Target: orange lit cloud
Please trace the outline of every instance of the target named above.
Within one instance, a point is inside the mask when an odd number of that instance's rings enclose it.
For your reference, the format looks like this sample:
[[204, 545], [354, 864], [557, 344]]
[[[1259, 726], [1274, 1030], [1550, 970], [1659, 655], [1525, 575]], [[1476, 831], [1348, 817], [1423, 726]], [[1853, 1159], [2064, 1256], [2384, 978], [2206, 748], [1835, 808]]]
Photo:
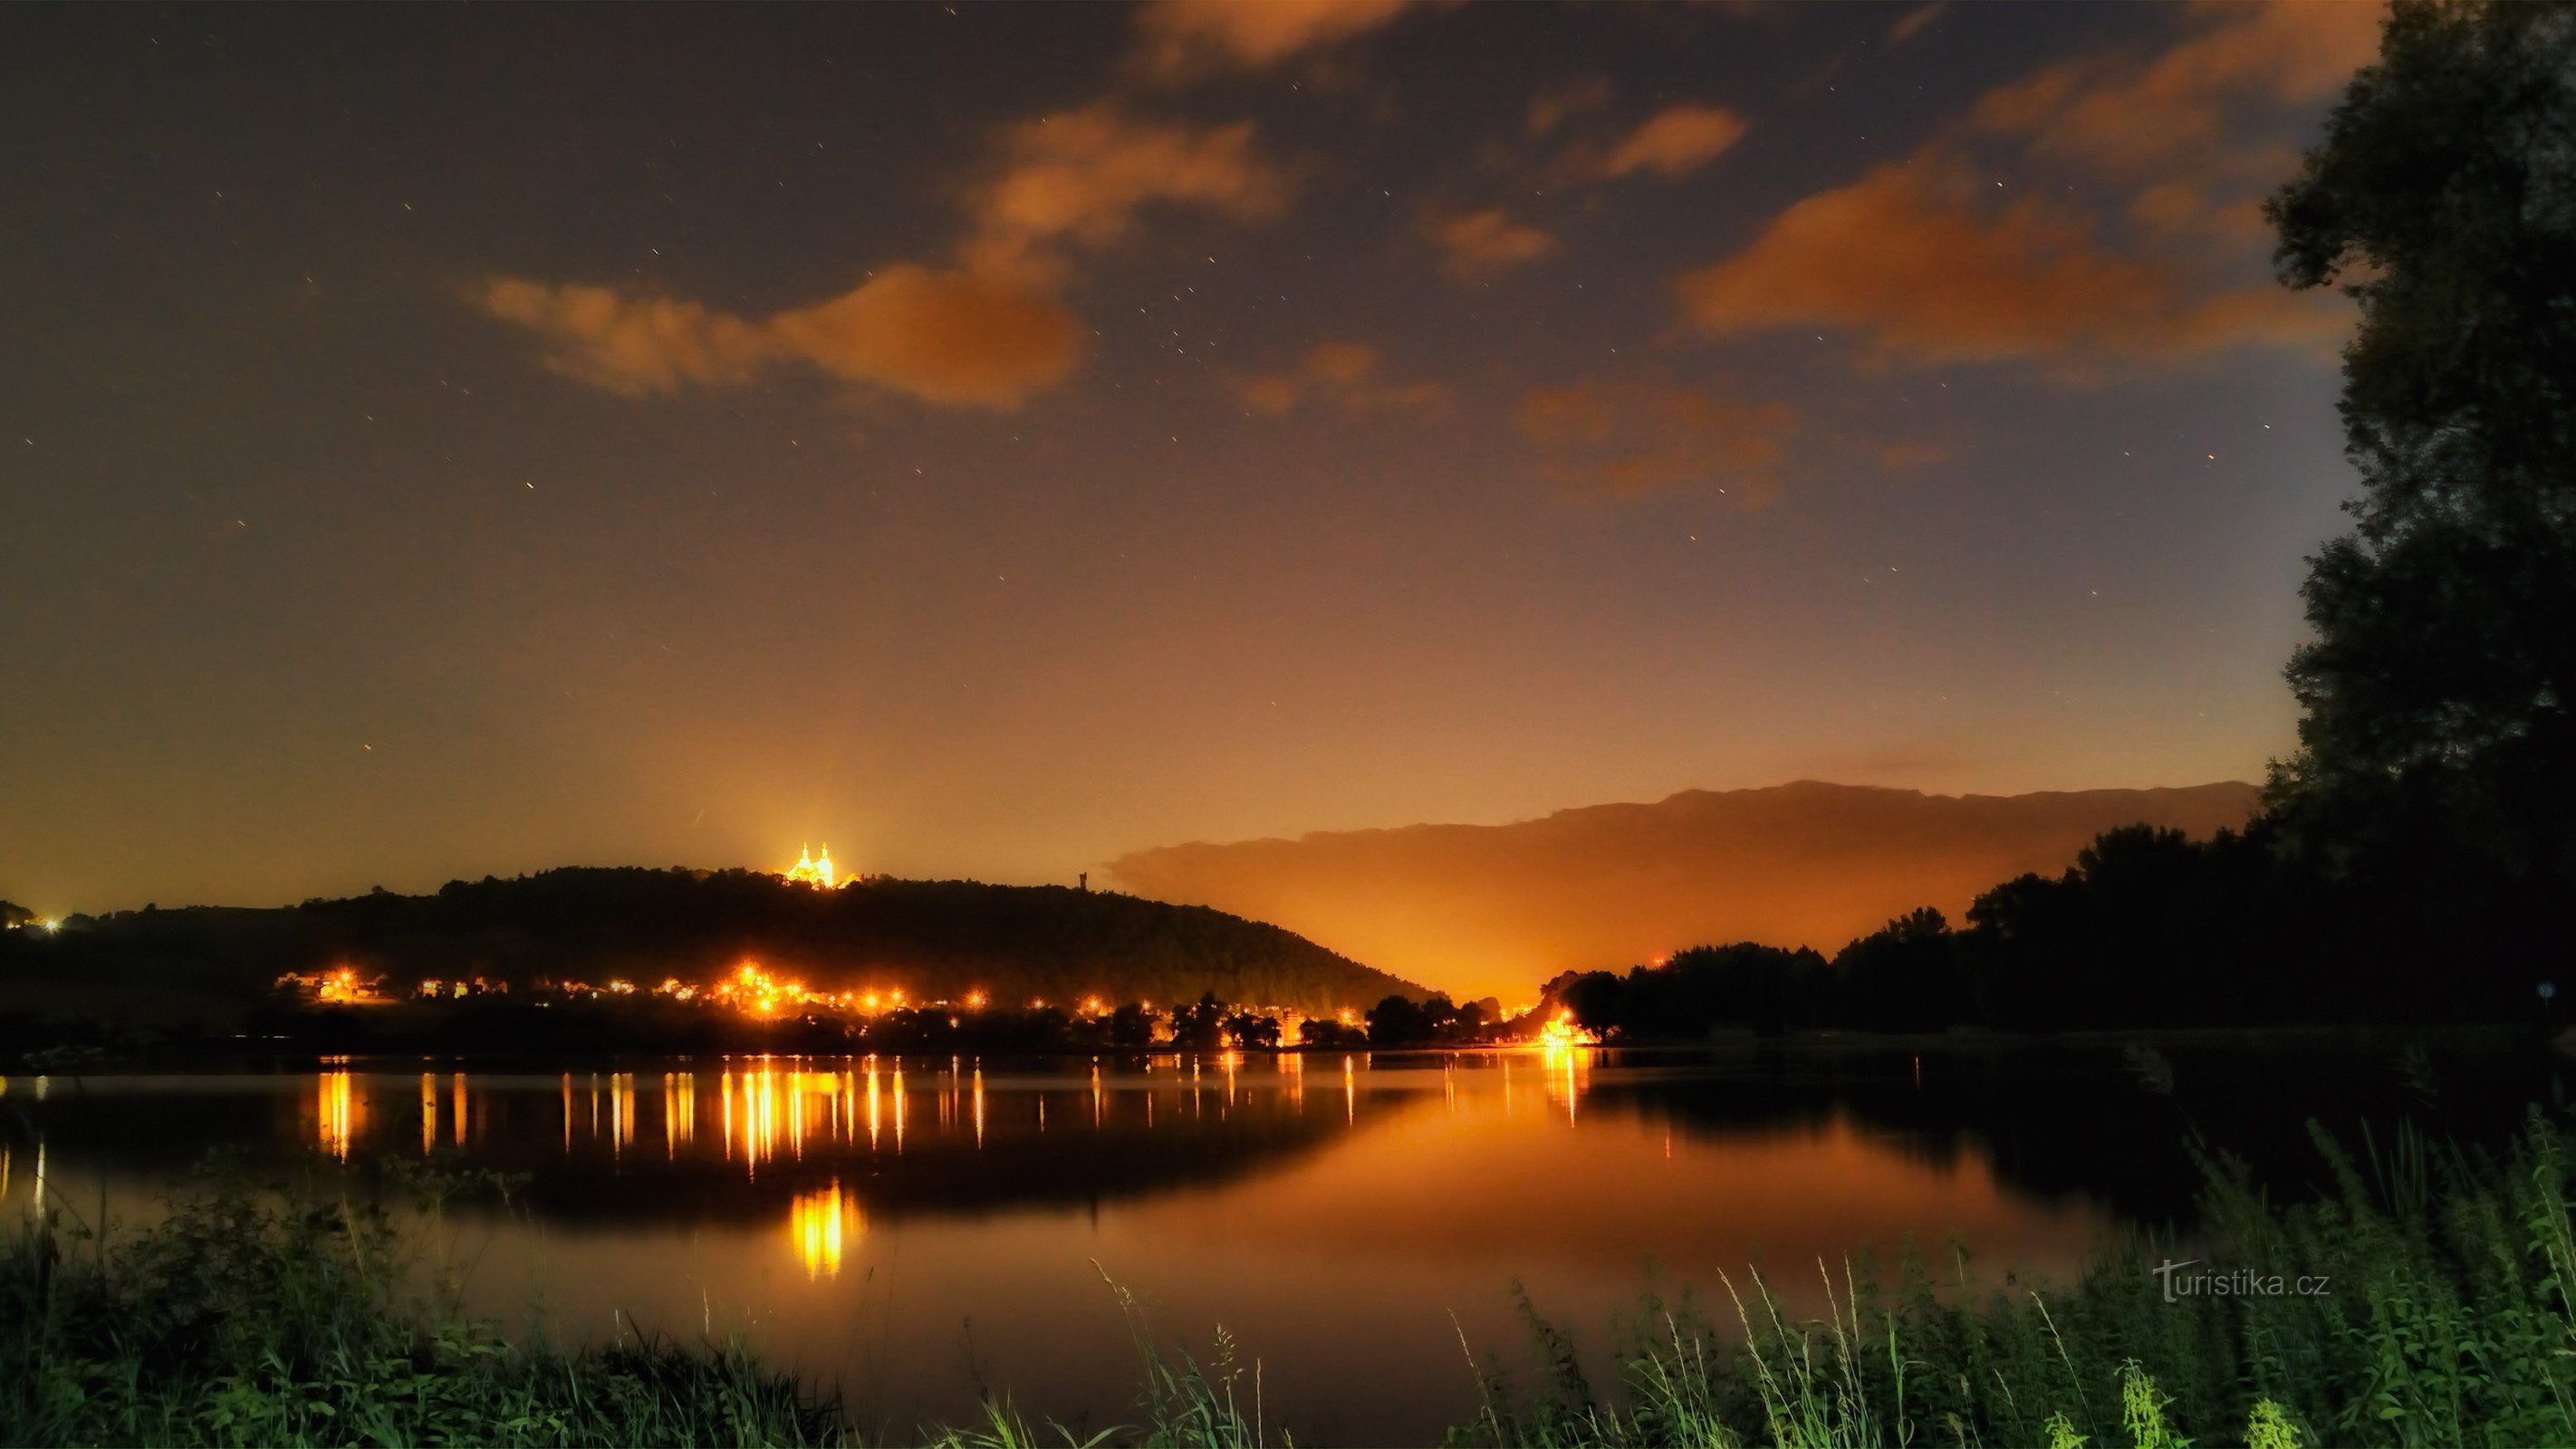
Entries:
[[1687, 102], [1670, 106], [1643, 123], [1602, 160], [1602, 174], [1613, 179], [1646, 170], [1667, 178], [1680, 177], [1703, 166], [1733, 146], [1748, 129], [1743, 116], [1723, 106]]
[[2230, 113], [2242, 102], [2303, 103], [2329, 96], [2375, 54], [2384, 7], [2366, 0], [2264, 0], [2260, 3], [2206, 0], [2194, 9], [2206, 26], [2148, 61], [2116, 56], [2090, 57], [2054, 65], [1988, 94], [1977, 106], [1971, 123], [1986, 132], [2026, 138], [2042, 151], [2076, 157], [2128, 174], [2143, 173], [2175, 158], [2225, 157]]
[[1139, 29], [1148, 65], [1168, 75], [1189, 74], [1222, 67], [1263, 68], [1384, 26], [1407, 8], [1413, 0], [1151, 0], [1139, 13]]
[[1860, 333], [1881, 361], [1954, 362], [2019, 358], [2160, 360], [2249, 342], [2313, 349], [2329, 345], [2346, 324], [2340, 311], [2266, 285], [2208, 295], [2197, 295], [2192, 276], [2170, 263], [2125, 257], [2102, 246], [2088, 218], [2033, 197], [1988, 203], [1974, 180], [1920, 157], [1915, 163], [1883, 165], [1852, 184], [1798, 201], [1734, 258], [1686, 274], [1678, 284], [1687, 318], [1711, 335], [1821, 326]]
[[1748, 401], [1714, 389], [1585, 383], [1559, 388], [1532, 388], [1524, 393], [1513, 415], [1522, 434], [1542, 450], [1541, 473], [1570, 490], [1636, 497], [1675, 487], [1710, 486], [1753, 505], [1764, 502], [1777, 492], [1776, 470], [1800, 421], [1798, 411], [1782, 401]]
[[1899, 17], [1890, 27], [1886, 36], [1886, 44], [1891, 48], [1905, 44], [1917, 36], [1947, 10], [1947, 0], [1930, 0]]
[[1230, 385], [1247, 411], [1264, 416], [1280, 416], [1308, 400], [1328, 402], [1347, 411], [1363, 413], [1403, 412], [1434, 413], [1445, 411], [1451, 402], [1448, 390], [1437, 382], [1388, 383], [1380, 378], [1380, 355], [1369, 345], [1353, 342], [1326, 342], [1309, 349], [1293, 372], [1235, 378]]
[[1192, 207], [1247, 221], [1272, 214], [1285, 204], [1286, 183], [1253, 152], [1249, 125], [1203, 127], [1138, 120], [1104, 103], [1016, 126], [1003, 139], [999, 172], [973, 196], [963, 267], [947, 271], [907, 262], [880, 268], [847, 294], [761, 318], [743, 318], [683, 299], [625, 294], [605, 287], [504, 278], [489, 282], [478, 299], [484, 311], [541, 337], [549, 366], [563, 375], [630, 397], [746, 382], [774, 364], [796, 363], [933, 404], [1009, 409], [1062, 380], [1080, 359], [1082, 327], [1056, 296], [1075, 249], [1108, 247], [1130, 236], [1139, 213], [1152, 206]]
[[499, 278], [486, 287], [481, 302], [489, 314], [530, 329], [546, 342], [548, 365], [565, 375], [628, 397], [744, 382], [772, 363], [802, 362], [845, 380], [869, 384], [935, 404], [1008, 408], [1061, 379], [1080, 357], [1080, 326], [1053, 298], [985, 278], [904, 264], [882, 270], [848, 294], [754, 321], [667, 297], [629, 297], [601, 287]]
[[[2373, 50], [2379, 7], [2332, 0], [2197, 5], [2188, 33], [2154, 55], [2103, 54], [2053, 65], [1985, 95], [1964, 123], [1913, 156], [1792, 204], [1737, 254], [1683, 275], [1677, 286], [1685, 318], [1713, 337], [1779, 329], [1842, 330], [1862, 339], [1873, 364], [2039, 360], [2065, 376], [2090, 376], [2107, 367], [2169, 364], [2251, 344], [2328, 357], [2350, 322], [2337, 298], [2284, 293], [2261, 266], [2260, 192], [2286, 171], [2285, 145], [2264, 133], [2265, 118], [2330, 95]], [[2121, 203], [2102, 212], [2080, 209], [2067, 193]]]
[[1442, 251], [1446, 270], [1460, 280], [1480, 280], [1540, 259], [1557, 250], [1557, 241], [1547, 232], [1512, 219], [1500, 207], [1425, 220], [1424, 231]]
[[1139, 212], [1153, 205], [1196, 208], [1247, 221], [1275, 215], [1287, 202], [1287, 182], [1254, 152], [1251, 125], [1198, 126], [1141, 120], [1108, 102], [1019, 124], [1005, 137], [1003, 170], [977, 200], [975, 228], [964, 250], [975, 270], [1052, 276], [1062, 271], [1062, 252], [1073, 243], [1097, 249], [1129, 235]]
[[655, 297], [628, 297], [605, 287], [549, 284], [504, 277], [490, 282], [480, 301], [490, 315], [533, 330], [550, 343], [549, 365], [562, 374], [629, 396], [673, 391], [685, 384], [713, 385], [743, 382], [775, 356], [773, 341], [760, 325], [686, 301]]
[[1596, 77], [1551, 88], [1535, 97], [1528, 106], [1526, 125], [1531, 136], [1545, 136], [1553, 132], [1573, 115], [1607, 106], [1614, 92], [1608, 79]]

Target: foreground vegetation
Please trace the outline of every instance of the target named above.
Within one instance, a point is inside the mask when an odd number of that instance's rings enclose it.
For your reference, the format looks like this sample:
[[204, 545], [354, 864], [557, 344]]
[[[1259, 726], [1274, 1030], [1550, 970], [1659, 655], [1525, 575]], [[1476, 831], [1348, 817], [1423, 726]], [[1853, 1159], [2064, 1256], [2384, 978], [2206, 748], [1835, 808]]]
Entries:
[[[2141, 1236], [2106, 1248], [2073, 1285], [1980, 1284], [1963, 1251], [1907, 1262], [1889, 1285], [1858, 1264], [1819, 1265], [1822, 1311], [1793, 1312], [1785, 1286], [1753, 1273], [1722, 1283], [1716, 1306], [1648, 1301], [1611, 1346], [1612, 1378], [1596, 1383], [1569, 1335], [1530, 1312], [1537, 1372], [1476, 1356], [1481, 1408], [1450, 1434], [1456, 1444], [1592, 1446], [2100, 1445], [2463, 1445], [2576, 1443], [2576, 1240], [2569, 1214], [2571, 1139], [2538, 1113], [2510, 1153], [2436, 1149], [2414, 1134], [2347, 1152], [2320, 1138], [2332, 1191], [2296, 1206], [2271, 1204], [2236, 1172], [2214, 1168], [2202, 1229], [2187, 1250]], [[345, 1196], [298, 1198], [228, 1189], [187, 1201], [159, 1228], [111, 1242], [61, 1220], [22, 1235], [0, 1258], [0, 1442], [12, 1444], [853, 1444], [873, 1441], [845, 1406], [729, 1344], [513, 1342], [457, 1311], [453, 1283], [384, 1210]], [[981, 1423], [935, 1431], [926, 1442], [969, 1449], [1043, 1443], [1240, 1446], [1289, 1439], [1258, 1411], [1256, 1378], [1221, 1332], [1210, 1364], [1161, 1350], [1139, 1330], [1144, 1375], [1131, 1426], [1080, 1438], [997, 1399]], [[2227, 1274], [2238, 1292], [2188, 1291], [2191, 1272]], [[2188, 1251], [2196, 1264], [2162, 1276], [2157, 1265]], [[2284, 1292], [2242, 1291], [2277, 1277]]]
[[[2568, 1207], [2570, 1140], [2536, 1113], [2521, 1141], [2504, 1156], [2434, 1148], [2413, 1132], [2351, 1153], [2318, 1136], [2333, 1190], [2294, 1207], [2271, 1204], [2237, 1169], [2214, 1168], [2200, 1229], [2187, 1247], [2141, 1235], [2108, 1247], [2066, 1288], [1979, 1284], [1962, 1251], [1937, 1264], [1910, 1257], [1891, 1286], [1854, 1264], [1818, 1265], [1825, 1313], [1802, 1322], [1785, 1311], [1777, 1285], [1755, 1275], [1723, 1284], [1718, 1332], [1694, 1306], [1647, 1306], [1617, 1347], [1618, 1384], [1596, 1390], [1557, 1329], [1530, 1316], [1545, 1371], [1536, 1391], [1519, 1394], [1495, 1371], [1469, 1442], [1509, 1445], [1619, 1446], [2136, 1445], [2507, 1445], [2576, 1443], [2576, 1247]], [[2192, 1273], [2226, 1275], [2230, 1291], [2190, 1291]]]

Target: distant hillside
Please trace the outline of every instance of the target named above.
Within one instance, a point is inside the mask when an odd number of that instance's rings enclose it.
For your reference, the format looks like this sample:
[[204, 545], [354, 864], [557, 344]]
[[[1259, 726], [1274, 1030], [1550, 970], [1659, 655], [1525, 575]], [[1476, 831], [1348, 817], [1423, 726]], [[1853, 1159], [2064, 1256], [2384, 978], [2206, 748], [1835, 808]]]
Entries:
[[1905, 790], [1803, 782], [1731, 792], [1684, 791], [1652, 804], [1603, 804], [1503, 826], [1429, 825], [1222, 844], [1192, 844], [1134, 852], [1111, 866], [1121, 884], [1161, 899], [1197, 901], [1268, 920], [1453, 993], [1526, 999], [1537, 982], [1563, 969], [1626, 966], [1689, 944], [1745, 940], [1831, 951], [1914, 906], [1935, 905], [1956, 919], [1977, 893], [2025, 871], [2060, 872], [2096, 833], [2138, 821], [2204, 835], [2250, 818], [2257, 790], [2234, 782], [2184, 788], [1950, 797]]
[[133, 984], [222, 995], [262, 990], [281, 972], [345, 963], [392, 974], [398, 983], [476, 975], [507, 980], [704, 980], [749, 959], [816, 989], [900, 989], [917, 999], [983, 990], [997, 1001], [1190, 1000], [1209, 990], [1225, 1000], [1328, 1012], [1419, 989], [1278, 928], [1211, 909], [1066, 888], [874, 880], [827, 892], [747, 871], [563, 869], [515, 879], [452, 882], [432, 896], [373, 895], [267, 910], [204, 908], [131, 912], [69, 923], [59, 935], [14, 931], [0, 951], [14, 976]]

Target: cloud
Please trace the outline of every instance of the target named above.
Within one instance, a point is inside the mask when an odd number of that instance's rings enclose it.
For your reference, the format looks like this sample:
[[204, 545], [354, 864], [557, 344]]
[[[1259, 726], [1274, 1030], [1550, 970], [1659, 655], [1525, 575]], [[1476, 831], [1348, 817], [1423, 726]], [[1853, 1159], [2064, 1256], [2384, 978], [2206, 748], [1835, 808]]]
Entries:
[[1692, 172], [1732, 147], [1745, 133], [1748, 123], [1737, 113], [1723, 106], [1688, 102], [1671, 105], [1641, 125], [1603, 159], [1600, 173], [1613, 179], [1644, 170], [1672, 179]]
[[2203, 1], [2192, 12], [2207, 24], [2150, 60], [2114, 55], [2086, 57], [2051, 66], [1985, 95], [1972, 114], [1972, 125], [1988, 133], [2025, 138], [2040, 151], [2083, 159], [2123, 174], [2138, 174], [2177, 158], [2226, 157], [2230, 116], [2246, 102], [2297, 105], [2328, 97], [2375, 54], [2384, 7], [2361, 0], [2263, 0], [2259, 3]]
[[1013, 407], [1028, 393], [1059, 381], [1078, 359], [1080, 328], [1075, 319], [1051, 298], [981, 277], [900, 264], [882, 271], [860, 288], [818, 305], [781, 314], [768, 324], [785, 350], [841, 377], [883, 385], [935, 403]]
[[1367, 344], [1335, 340], [1310, 347], [1293, 371], [1230, 379], [1230, 385], [1248, 412], [1265, 416], [1283, 415], [1308, 400], [1328, 403], [1354, 413], [1445, 413], [1451, 401], [1447, 388], [1435, 381], [1392, 383], [1381, 380], [1379, 352]]
[[1459, 280], [1482, 280], [1549, 255], [1558, 248], [1556, 238], [1536, 227], [1513, 220], [1499, 207], [1452, 215], [1426, 217], [1423, 230], [1444, 254], [1444, 267]]
[[1226, 67], [1255, 69], [1276, 65], [1305, 52], [1344, 41], [1389, 23], [1410, 5], [1413, 0], [1150, 0], [1138, 13], [1139, 34], [1147, 66], [1168, 76], [1186, 76]]
[[1528, 107], [1526, 122], [1528, 135], [1544, 138], [1574, 115], [1606, 106], [1613, 97], [1613, 87], [1606, 78], [1594, 77], [1549, 88], [1533, 98]]
[[1052, 276], [1062, 272], [1064, 249], [1076, 244], [1097, 249], [1128, 236], [1139, 212], [1151, 205], [1198, 208], [1245, 221], [1273, 216], [1285, 206], [1289, 187], [1280, 172], [1256, 155], [1250, 123], [1205, 127], [1139, 119], [1110, 102], [1015, 125], [1005, 138], [1003, 168], [975, 201], [975, 228], [964, 249], [971, 268], [981, 271]]
[[2339, 313], [2266, 285], [2198, 297], [2181, 268], [2113, 253], [2101, 246], [2087, 218], [2032, 197], [1986, 204], [1974, 180], [1921, 159], [1880, 167], [1850, 185], [1805, 198], [1775, 219], [1743, 253], [1681, 277], [1678, 287], [1687, 318], [1706, 333], [1723, 336], [1777, 328], [1833, 327], [1862, 334], [1879, 361], [1950, 362], [2034, 358], [2166, 360], [2248, 342], [2311, 348], [2330, 342], [2344, 323]]
[[800, 364], [937, 405], [1009, 409], [1062, 380], [1081, 358], [1083, 328], [1056, 295], [1078, 249], [1104, 248], [1126, 239], [1149, 206], [1197, 208], [1244, 221], [1267, 217], [1284, 206], [1288, 189], [1281, 174], [1255, 154], [1250, 125], [1202, 126], [1146, 121], [1105, 103], [1015, 126], [1002, 138], [999, 168], [971, 197], [961, 266], [945, 270], [907, 261], [884, 266], [845, 294], [761, 318], [744, 318], [684, 299], [622, 293], [605, 287], [504, 277], [489, 282], [476, 299], [487, 314], [527, 329], [545, 342], [547, 366], [564, 375], [629, 397], [745, 383], [777, 364]]
[[2281, 140], [2313, 118], [2291, 108], [2314, 107], [2370, 56], [2379, 11], [2372, 4], [2270, 2], [2196, 5], [2186, 34], [2153, 55], [2103, 54], [2055, 64], [1986, 94], [1965, 121], [1912, 156], [1792, 204], [1735, 255], [1685, 274], [1676, 285], [1686, 319], [1713, 337], [1776, 329], [1839, 329], [1862, 337], [1874, 364], [2039, 360], [2071, 377], [2110, 366], [2169, 365], [2236, 347], [2263, 345], [2327, 357], [2350, 323], [2336, 298], [2289, 294], [2270, 284], [2256, 202], [2293, 164]]
[[1885, 43], [1891, 48], [1905, 44], [1915, 38], [1948, 8], [1948, 0], [1930, 0], [1930, 3], [1922, 4], [1900, 16], [1889, 28]]
[[1542, 450], [1541, 473], [1569, 490], [1633, 498], [1681, 486], [1709, 486], [1757, 506], [1777, 494], [1776, 470], [1801, 419], [1797, 410], [1784, 402], [1746, 400], [1716, 389], [1585, 382], [1566, 387], [1528, 389], [1515, 409], [1514, 420], [1522, 434]]
[[486, 313], [534, 331], [546, 343], [548, 366], [567, 376], [628, 397], [743, 383], [773, 364], [798, 361], [845, 380], [870, 384], [935, 404], [1008, 409], [1062, 378], [1079, 358], [1081, 328], [1053, 298], [980, 277], [904, 264], [882, 270], [853, 290], [823, 303], [752, 320], [671, 298], [627, 296], [602, 287], [501, 278], [488, 283], [480, 300]]
[[629, 297], [603, 287], [501, 278], [489, 283], [479, 301], [488, 314], [533, 330], [553, 345], [548, 364], [562, 374], [628, 396], [674, 391], [685, 384], [715, 385], [745, 381], [774, 356], [772, 342], [760, 326], [692, 302], [656, 297]]

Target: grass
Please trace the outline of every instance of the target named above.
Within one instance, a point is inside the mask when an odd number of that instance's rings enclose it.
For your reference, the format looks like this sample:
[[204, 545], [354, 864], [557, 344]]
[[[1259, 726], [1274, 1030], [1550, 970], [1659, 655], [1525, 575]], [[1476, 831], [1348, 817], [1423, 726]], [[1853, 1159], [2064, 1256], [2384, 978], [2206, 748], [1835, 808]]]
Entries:
[[[2515, 1148], [2501, 1156], [2435, 1149], [2415, 1134], [2353, 1153], [2317, 1136], [2333, 1189], [2313, 1202], [2275, 1206], [2238, 1171], [2215, 1165], [2201, 1230], [2188, 1251], [2143, 1235], [2111, 1245], [2063, 1292], [1981, 1287], [1963, 1251], [1940, 1277], [1913, 1254], [1885, 1286], [1858, 1263], [1821, 1271], [1824, 1314], [1799, 1320], [1759, 1275], [1725, 1283], [1724, 1332], [1691, 1306], [1652, 1305], [1616, 1346], [1619, 1384], [1598, 1394], [1584, 1382], [1564, 1334], [1531, 1315], [1538, 1371], [1526, 1392], [1485, 1359], [1482, 1410], [1452, 1441], [1510, 1446], [1779, 1446], [1783, 1449], [1876, 1449], [1877, 1445], [2116, 1446], [2168, 1449], [2191, 1444], [2440, 1446], [2576, 1444], [2576, 1241], [2569, 1219], [2569, 1143], [2536, 1112]], [[2202, 1272], [2236, 1270], [2291, 1291], [2167, 1294], [2156, 1265], [2189, 1252]]]
[[[1801, 1317], [1760, 1273], [1722, 1280], [1718, 1312], [1649, 1300], [1613, 1342], [1614, 1382], [1591, 1384], [1570, 1336], [1523, 1303], [1537, 1366], [1517, 1377], [1472, 1351], [1482, 1408], [1449, 1435], [1453, 1444], [1596, 1449], [1654, 1446], [1906, 1449], [1917, 1445], [2159, 1448], [2576, 1444], [2576, 1234], [2570, 1233], [2568, 1138], [2536, 1112], [2517, 1145], [2500, 1155], [2437, 1148], [2412, 1134], [2350, 1150], [2318, 1138], [2332, 1190], [2295, 1206], [2271, 1203], [2239, 1172], [2215, 1167], [2202, 1225], [2188, 1251], [2142, 1235], [2108, 1246], [2061, 1292], [1981, 1283], [1965, 1251], [1952, 1250], [1939, 1272], [1917, 1254], [1882, 1283], [1864, 1261], [1818, 1266], [1823, 1311]], [[383, 1209], [342, 1196], [303, 1197], [229, 1189], [188, 1199], [162, 1225], [112, 1243], [80, 1227], [45, 1224], [0, 1251], [0, 1444], [273, 1445], [857, 1444], [870, 1441], [843, 1406], [731, 1344], [514, 1342], [459, 1312], [453, 1285]], [[1256, 1449], [1271, 1440], [1258, 1370], [1221, 1331], [1207, 1364], [1158, 1346], [1132, 1298], [1111, 1284], [1135, 1331], [1143, 1370], [1136, 1423], [1083, 1437], [991, 1395], [981, 1421], [929, 1434], [941, 1449], [1124, 1445]], [[2183, 1250], [2202, 1268], [2325, 1282], [2326, 1293], [2167, 1293], [2154, 1268]], [[433, 1217], [455, 1181], [413, 1181]]]

